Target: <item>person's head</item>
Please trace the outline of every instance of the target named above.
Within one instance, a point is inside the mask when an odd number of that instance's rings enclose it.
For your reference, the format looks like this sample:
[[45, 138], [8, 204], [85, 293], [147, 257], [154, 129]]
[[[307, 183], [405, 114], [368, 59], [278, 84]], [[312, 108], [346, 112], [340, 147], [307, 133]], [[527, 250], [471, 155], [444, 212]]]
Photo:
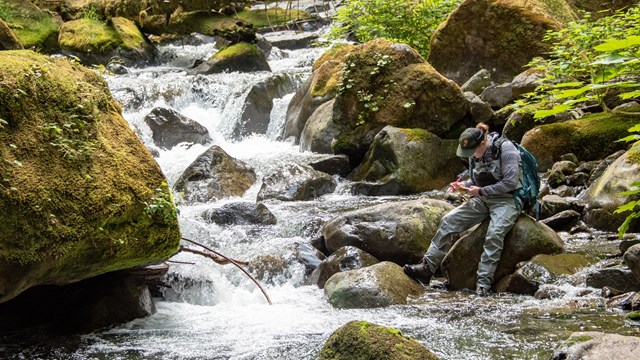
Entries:
[[486, 149], [487, 135], [489, 129], [487, 124], [480, 123], [474, 128], [468, 128], [460, 135], [458, 147], [456, 152], [457, 156], [467, 158], [475, 155], [477, 157], [481, 156], [485, 149]]

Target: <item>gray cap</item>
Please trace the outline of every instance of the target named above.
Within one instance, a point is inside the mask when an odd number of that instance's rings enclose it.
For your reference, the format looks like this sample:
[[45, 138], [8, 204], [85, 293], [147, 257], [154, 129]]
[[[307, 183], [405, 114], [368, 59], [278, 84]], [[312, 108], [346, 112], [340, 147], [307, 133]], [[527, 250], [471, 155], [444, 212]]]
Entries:
[[485, 135], [483, 130], [478, 128], [468, 128], [459, 136], [459, 144], [457, 150], [457, 156], [467, 158], [472, 156], [475, 152], [477, 148], [484, 139]]

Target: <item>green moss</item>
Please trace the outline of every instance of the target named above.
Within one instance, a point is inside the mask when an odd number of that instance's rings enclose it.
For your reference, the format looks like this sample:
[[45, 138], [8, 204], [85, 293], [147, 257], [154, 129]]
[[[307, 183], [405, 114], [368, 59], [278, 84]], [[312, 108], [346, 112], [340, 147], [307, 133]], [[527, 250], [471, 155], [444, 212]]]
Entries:
[[567, 348], [575, 345], [581, 343], [587, 342], [593, 340], [593, 338], [587, 335], [582, 335], [584, 336], [572, 336], [563, 342], [561, 346]]
[[60, 29], [59, 44], [61, 48], [75, 51], [104, 53], [108, 51], [116, 48], [122, 44], [122, 40], [116, 30], [112, 27], [103, 22], [92, 19], [81, 19], [64, 23]]
[[21, 0], [17, 1], [4, 1], [0, 2], [0, 17], [10, 26], [22, 45], [26, 48], [32, 48], [41, 49], [47, 40], [56, 35], [58, 27], [49, 13], [43, 12], [38, 9], [28, 1]]
[[[0, 291], [0, 300], [34, 284], [69, 282], [106, 272], [164, 260], [179, 248], [180, 232], [176, 216], [161, 216], [148, 210], [149, 204], [156, 204], [170, 192], [159, 167], [120, 115], [120, 106], [111, 96], [105, 82], [100, 76], [76, 63], [65, 59], [54, 59], [28, 51], [2, 51], [0, 58], [0, 116], [6, 123], [0, 130]], [[7, 278], [14, 280], [7, 285]]]
[[224, 60], [241, 56], [246, 56], [253, 57], [260, 56], [260, 50], [256, 45], [242, 42], [227, 47], [219, 51], [212, 56], [212, 59], [217, 59]]
[[400, 129], [403, 133], [407, 137], [408, 141], [425, 142], [430, 142], [437, 138], [434, 134], [426, 130], [418, 128], [412, 129]]
[[306, 20], [312, 17], [305, 11], [293, 9], [283, 9], [275, 6], [274, 8], [264, 9], [244, 10], [237, 13], [238, 18], [251, 24], [255, 27], [258, 28], [280, 25], [289, 22], [297, 20]]
[[628, 313], [625, 318], [629, 320], [636, 321], [640, 321], [640, 311], [634, 311], [629, 313]]
[[134, 22], [125, 18], [120, 17], [116, 18], [112, 18], [111, 23], [114, 29], [118, 34], [122, 42], [122, 47], [130, 49], [137, 49], [142, 48], [146, 45], [146, 40]]

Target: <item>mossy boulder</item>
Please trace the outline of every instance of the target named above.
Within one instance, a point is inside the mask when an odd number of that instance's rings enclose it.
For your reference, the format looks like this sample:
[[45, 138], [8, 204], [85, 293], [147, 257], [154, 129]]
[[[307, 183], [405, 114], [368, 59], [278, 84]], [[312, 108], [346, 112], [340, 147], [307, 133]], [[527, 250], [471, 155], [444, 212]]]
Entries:
[[[640, 181], [639, 155], [628, 152], [626, 152], [619, 157], [606, 169], [604, 173], [597, 181], [590, 185], [582, 199], [587, 205], [584, 211], [583, 220], [586, 224], [597, 229], [612, 231], [617, 231], [618, 228], [624, 221], [629, 212], [615, 213], [617, 208], [629, 202], [640, 199], [637, 195], [622, 195], [619, 193], [632, 190], [632, 183]], [[630, 223], [629, 232], [635, 232], [640, 230], [640, 225], [636, 219]]]
[[367, 360], [371, 359], [384, 360], [418, 359], [423, 360], [435, 360], [439, 358], [418, 342], [403, 335], [401, 331], [393, 328], [378, 325], [363, 321], [351, 321], [334, 332], [325, 344], [320, 354], [320, 360]]
[[9, 27], [9, 25], [0, 18], [0, 50], [20, 50], [24, 48], [16, 36], [13, 32]]
[[326, 250], [333, 252], [344, 246], [351, 246], [358, 247], [382, 261], [386, 260], [395, 262], [399, 264], [416, 263], [421, 259], [428, 248], [431, 239], [436, 233], [441, 217], [454, 207], [445, 201], [430, 199], [421, 199], [389, 203], [372, 206], [350, 212], [328, 221], [323, 229]]
[[555, 162], [559, 161], [564, 154], [573, 153], [582, 161], [600, 160], [619, 150], [627, 150], [628, 143], [616, 141], [629, 135], [628, 129], [637, 123], [639, 119], [620, 116], [612, 113], [596, 113], [584, 117], [580, 119], [538, 126], [524, 134], [521, 144], [537, 157], [538, 171], [543, 172], [550, 168]]
[[324, 293], [330, 303], [336, 308], [344, 309], [349, 308], [374, 308], [407, 303], [407, 296], [417, 296], [423, 293], [424, 289], [415, 281], [408, 277], [400, 266], [392, 262], [386, 261], [358, 269], [339, 272], [330, 277], [324, 285]]
[[106, 82], [97, 74], [72, 61], [51, 58], [26, 50], [0, 52], [0, 145], [0, 302], [10, 299], [29, 287], [42, 284], [62, 285], [100, 274], [164, 260], [177, 251], [181, 236], [175, 209], [161, 169], [121, 116], [119, 104], [111, 97]]
[[251, 42], [256, 40], [255, 29], [245, 22], [234, 17], [229, 16], [216, 12], [205, 12], [187, 12], [175, 13], [168, 17], [162, 13], [145, 13], [146, 15], [139, 18], [139, 23], [142, 29], [146, 33], [156, 35], [189, 35], [193, 33], [197, 33], [209, 36], [219, 36], [235, 43], [240, 42]]
[[[28, 0], [12, 0], [0, 2], [0, 20], [3, 20], [13, 32], [21, 45], [25, 48], [33, 48], [39, 50], [48, 50], [55, 42], [55, 38], [58, 30], [58, 26], [52, 17], [50, 13], [41, 10]], [[17, 50], [17, 48], [10, 49], [5, 47], [6, 50]], [[0, 34], [0, 38], [4, 37]]]
[[247, 8], [237, 12], [237, 18], [251, 24], [257, 29], [264, 28], [270, 28], [290, 22], [296, 22], [310, 19], [311, 15], [307, 11], [295, 9], [285, 9], [275, 6], [277, 7], [271, 7], [267, 9], [261, 8], [257, 8], [251, 9]]
[[133, 21], [118, 16], [106, 22], [93, 19], [82, 19], [65, 22], [60, 28], [58, 43], [63, 53], [76, 56], [86, 64], [108, 64], [113, 57], [117, 57], [123, 60], [126, 65], [135, 65], [141, 63], [149, 63], [153, 61], [155, 56], [155, 50]]
[[[376, 136], [373, 143], [365, 156], [365, 160], [349, 175], [350, 179], [358, 181], [377, 182], [374, 186], [380, 186], [393, 188], [396, 194], [405, 194], [418, 193], [430, 190], [439, 189], [447, 185], [460, 173], [464, 170], [463, 162], [456, 157], [457, 140], [443, 140], [424, 129], [401, 129], [386, 125]], [[431, 156], [438, 153], [440, 156]]]
[[[557, 233], [547, 226], [538, 222], [526, 215], [521, 215], [512, 229], [505, 237], [504, 246], [494, 277], [494, 284], [515, 271], [518, 263], [529, 260], [537, 254], [558, 254], [564, 252], [564, 243]], [[466, 288], [474, 289], [476, 285], [478, 265], [482, 252], [489, 220], [485, 221], [455, 243], [442, 261], [442, 270], [448, 279], [450, 289], [457, 290]]]
[[509, 82], [518, 74], [522, 72], [523, 66], [535, 57], [548, 55], [549, 44], [542, 42], [547, 30], [559, 30], [565, 23], [578, 19], [570, 6], [563, 0], [464, 0], [437, 29], [431, 39], [428, 61], [442, 74], [460, 84], [464, 83], [481, 69], [489, 69], [493, 81], [497, 83]]
[[191, 71], [190, 74], [200, 74], [204, 75], [216, 73], [229, 72], [244, 72], [267, 71], [271, 71], [270, 67], [264, 54], [255, 44], [246, 43], [242, 42], [229, 46], [217, 52], [213, 55], [205, 62], [201, 64]]

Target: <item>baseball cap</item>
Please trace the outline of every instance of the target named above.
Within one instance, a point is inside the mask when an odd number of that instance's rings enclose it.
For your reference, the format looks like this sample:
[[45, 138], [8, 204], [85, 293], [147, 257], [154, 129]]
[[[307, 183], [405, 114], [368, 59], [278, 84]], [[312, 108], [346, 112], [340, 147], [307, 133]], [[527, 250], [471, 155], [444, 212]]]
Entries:
[[468, 128], [463, 131], [459, 138], [459, 143], [456, 154], [460, 157], [471, 157], [475, 152], [477, 147], [483, 140], [485, 135], [483, 130], [478, 128]]

